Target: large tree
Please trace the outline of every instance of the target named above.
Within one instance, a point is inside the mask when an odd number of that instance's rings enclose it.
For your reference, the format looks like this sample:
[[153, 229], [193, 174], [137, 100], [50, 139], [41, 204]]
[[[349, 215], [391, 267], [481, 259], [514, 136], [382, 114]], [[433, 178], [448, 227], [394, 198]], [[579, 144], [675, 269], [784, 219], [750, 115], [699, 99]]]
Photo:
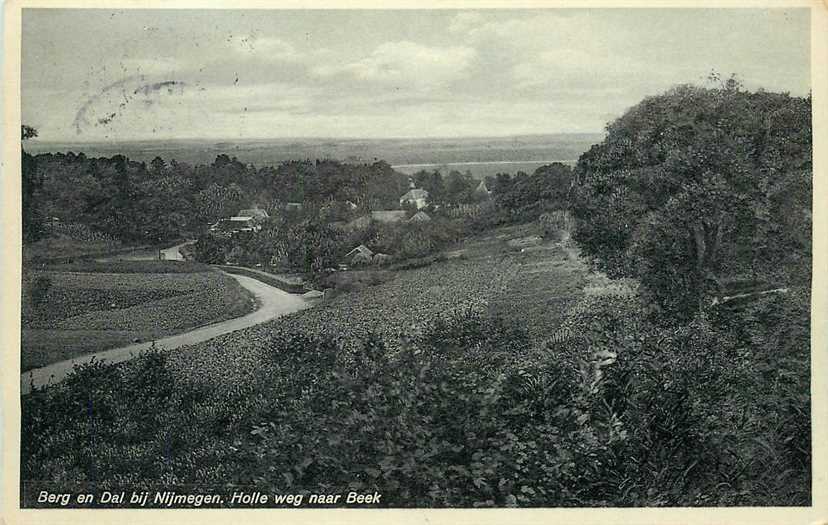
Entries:
[[712, 295], [723, 294], [732, 280], [774, 281], [783, 286], [810, 273], [810, 207], [811, 135], [810, 99], [780, 94], [744, 91], [733, 79], [714, 89], [682, 85], [659, 96], [647, 98], [608, 126], [606, 139], [581, 156], [577, 167], [573, 211], [579, 222], [575, 237], [586, 255], [611, 276], [637, 277], [657, 303], [674, 314], [689, 315]]

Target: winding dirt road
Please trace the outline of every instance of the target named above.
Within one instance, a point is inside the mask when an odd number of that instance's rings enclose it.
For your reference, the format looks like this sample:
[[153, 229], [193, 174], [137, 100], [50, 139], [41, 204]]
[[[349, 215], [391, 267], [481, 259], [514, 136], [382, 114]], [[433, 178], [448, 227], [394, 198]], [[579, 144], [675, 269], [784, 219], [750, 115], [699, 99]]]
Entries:
[[[257, 310], [244, 316], [201, 327], [188, 332], [159, 339], [155, 341], [156, 346], [169, 350], [202, 342], [224, 334], [253, 326], [312, 306], [315, 302], [297, 295], [293, 295], [249, 277], [239, 275], [227, 274], [238, 281], [242, 286], [254, 294], [259, 305]], [[80, 356], [21, 373], [21, 395], [29, 394], [32, 385], [37, 386], [62, 381], [71, 371], [74, 364], [89, 362], [93, 357], [97, 360], [104, 360], [109, 363], [116, 363], [128, 360], [134, 357], [141, 351], [150, 348], [152, 341]]]
[[191, 245], [197, 243], [193, 239], [185, 242], [171, 247], [166, 249], [161, 250], [162, 256], [164, 260], [174, 260], [183, 261], [184, 258], [180, 251], [180, 248], [186, 246]]

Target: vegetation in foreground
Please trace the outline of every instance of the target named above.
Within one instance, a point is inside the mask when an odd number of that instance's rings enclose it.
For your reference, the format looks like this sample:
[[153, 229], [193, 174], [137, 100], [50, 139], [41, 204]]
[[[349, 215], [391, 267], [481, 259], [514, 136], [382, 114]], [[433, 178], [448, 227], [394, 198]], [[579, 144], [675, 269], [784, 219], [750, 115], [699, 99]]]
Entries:
[[[729, 325], [697, 324], [678, 331], [649, 329], [642, 333], [637, 299], [594, 298], [582, 306], [582, 341], [531, 347], [522, 331], [471, 308], [433, 319], [421, 334], [399, 343], [371, 336], [356, 348], [346, 348], [334, 338], [278, 329], [259, 343], [261, 360], [243, 381], [215, 385], [176, 374], [164, 354], [150, 354], [125, 367], [97, 364], [81, 368], [63, 385], [29, 396], [24, 402], [23, 478], [94, 482], [101, 488], [127, 484], [137, 489], [154, 483], [241, 484], [278, 492], [379, 490], [388, 506], [562, 506], [749, 505], [783, 504], [806, 505], [809, 456], [808, 419], [803, 417], [803, 373], [808, 361], [797, 351], [807, 330], [791, 341], [785, 356], [741, 349]], [[781, 326], [763, 324], [769, 336]]]
[[[806, 504], [810, 451], [807, 406], [808, 291], [768, 297], [746, 309], [720, 310], [716, 317], [668, 327], [652, 325], [645, 302], [632, 293], [581, 293], [556, 323], [556, 335], [534, 338], [519, 324], [504, 319], [493, 306], [505, 298], [502, 276], [521, 266], [521, 252], [502, 248], [500, 265], [492, 266], [493, 240], [467, 252], [467, 257], [401, 273], [397, 278], [259, 327], [223, 336], [177, 354], [150, 354], [126, 365], [97, 364], [79, 368], [68, 381], [25, 398], [24, 479], [95, 481], [99, 487], [154, 484], [249, 485], [277, 492], [379, 490], [387, 506], [567, 506], [766, 505], [772, 493], [776, 504]], [[561, 261], [559, 251], [537, 251], [524, 270], [537, 269], [537, 263]], [[140, 403], [127, 392], [141, 392]], [[791, 326], [787, 319], [805, 320]]]
[[253, 296], [231, 278], [197, 264], [148, 261], [144, 262], [94, 263], [88, 262], [51, 266], [25, 272], [22, 307], [22, 371], [27, 370], [80, 355], [125, 345], [138, 341], [148, 341], [203, 325], [243, 315], [253, 309]]
[[712, 89], [684, 87], [645, 100], [609, 127], [607, 138], [580, 159], [570, 196], [578, 248], [592, 267], [636, 283], [594, 290], [601, 276], [582, 274], [581, 293], [542, 278], [555, 293], [529, 295], [527, 301], [554, 301], [556, 293], [568, 296], [560, 309], [550, 308], [545, 329], [530, 334], [536, 319], [505, 319], [505, 314], [526, 305], [509, 301], [522, 274], [561, 268], [572, 283], [575, 248], [563, 241], [556, 249], [470, 250], [462, 257], [403, 272], [395, 279], [334, 299], [325, 309], [310, 310], [199, 345], [186, 354], [150, 353], [127, 365], [94, 364], [80, 368], [63, 384], [34, 392], [23, 400], [22, 479], [96, 483], [98, 487], [153, 484], [250, 485], [278, 492], [372, 490], [383, 492], [383, 505], [404, 507], [507, 506], [647, 506], [810, 505], [811, 495], [810, 368], [810, 100], [769, 93], [748, 93], [732, 80]]

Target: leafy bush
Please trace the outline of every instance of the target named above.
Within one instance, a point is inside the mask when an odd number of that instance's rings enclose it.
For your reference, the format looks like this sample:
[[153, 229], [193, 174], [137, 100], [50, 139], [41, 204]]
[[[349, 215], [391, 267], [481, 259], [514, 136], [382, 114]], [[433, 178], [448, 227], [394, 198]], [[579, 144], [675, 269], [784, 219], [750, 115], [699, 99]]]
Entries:
[[106, 233], [95, 231], [85, 224], [73, 223], [53, 222], [48, 228], [50, 234], [54, 236], [63, 236], [74, 240], [87, 242], [104, 241], [115, 242], [114, 238]]

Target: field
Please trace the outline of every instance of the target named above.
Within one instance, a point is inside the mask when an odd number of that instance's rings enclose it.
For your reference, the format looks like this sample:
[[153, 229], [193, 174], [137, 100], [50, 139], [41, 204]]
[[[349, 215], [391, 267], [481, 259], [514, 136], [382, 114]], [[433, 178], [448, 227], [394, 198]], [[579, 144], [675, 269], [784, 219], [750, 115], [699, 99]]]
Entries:
[[81, 262], [62, 265], [49, 265], [27, 273], [24, 279], [22, 322], [22, 371], [84, 354], [125, 345], [138, 341], [147, 341], [199, 326], [242, 315], [252, 309], [252, 296], [229, 277], [213, 271], [206, 265], [141, 261], [110, 263]]
[[77, 240], [65, 237], [59, 238], [49, 237], [33, 243], [26, 244], [23, 249], [23, 261], [32, 261], [48, 260], [58, 258], [68, 259], [94, 256], [96, 255], [110, 253], [124, 248], [120, 243], [109, 240]]
[[[245, 163], [252, 163], [257, 166], [274, 165], [286, 160], [330, 158], [348, 162], [371, 162], [380, 158], [394, 165], [424, 164], [423, 170], [454, 163], [476, 163], [452, 166], [464, 173], [468, 169], [479, 178], [501, 171], [513, 173], [520, 169], [531, 170], [539, 165], [553, 161], [570, 161], [576, 159], [593, 144], [601, 140], [601, 134], [552, 134], [514, 137], [420, 139], [301, 139], [246, 140], [242, 142], [176, 141], [153, 142], [89, 143], [51, 143], [34, 140], [27, 143], [27, 150], [33, 153], [83, 151], [89, 156], [110, 156], [123, 154], [135, 160], [150, 162], [155, 156], [195, 164], [211, 164], [220, 153], [235, 156]], [[402, 167], [398, 170], [407, 173], [412, 172], [412, 167]], [[519, 164], [490, 164], [503, 161], [514, 162]], [[422, 167], [414, 167], [414, 172]]]
[[448, 176], [451, 171], [458, 171], [462, 173], [469, 171], [475, 178], [480, 179], [488, 177], [493, 177], [500, 173], [515, 174], [519, 172], [530, 174], [540, 167], [554, 162], [558, 162], [571, 165], [575, 165], [575, 159], [554, 158], [556, 159], [502, 161], [491, 161], [443, 163], [400, 164], [392, 166], [395, 170], [408, 175], [424, 170], [430, 173], [437, 170], [444, 176]]
[[156, 246], [125, 246], [118, 242], [101, 239], [92, 240], [88, 239], [75, 239], [64, 236], [55, 237], [47, 237], [32, 243], [25, 244], [23, 248], [23, 260], [28, 264], [62, 264], [85, 260], [97, 260], [101, 262], [134, 261], [151, 261], [158, 258], [158, 249], [168, 245]]
[[[260, 371], [257, 363], [267, 359], [268, 347], [274, 333], [281, 331], [335, 337], [351, 348], [357, 347], [369, 332], [395, 341], [401, 338], [414, 337], [437, 318], [449, 312], [460, 312], [466, 309], [483, 309], [489, 316], [498, 317], [526, 330], [536, 344], [553, 333], [562, 321], [565, 312], [582, 294], [588, 271], [580, 260], [570, 258], [560, 245], [546, 241], [538, 250], [521, 251], [506, 244], [508, 240], [538, 234], [537, 225], [501, 227], [492, 233], [470, 239], [452, 249], [452, 257], [420, 268], [401, 271], [389, 278], [388, 272], [380, 271], [375, 279], [369, 279], [368, 272], [345, 272], [342, 277], [357, 274], [356, 291], [341, 294], [314, 307], [239, 333], [229, 334], [170, 356], [172, 368], [186, 380], [210, 382], [210, 389], [236, 388], [238, 384], [254, 381]], [[373, 281], [380, 284], [365, 285]]]

